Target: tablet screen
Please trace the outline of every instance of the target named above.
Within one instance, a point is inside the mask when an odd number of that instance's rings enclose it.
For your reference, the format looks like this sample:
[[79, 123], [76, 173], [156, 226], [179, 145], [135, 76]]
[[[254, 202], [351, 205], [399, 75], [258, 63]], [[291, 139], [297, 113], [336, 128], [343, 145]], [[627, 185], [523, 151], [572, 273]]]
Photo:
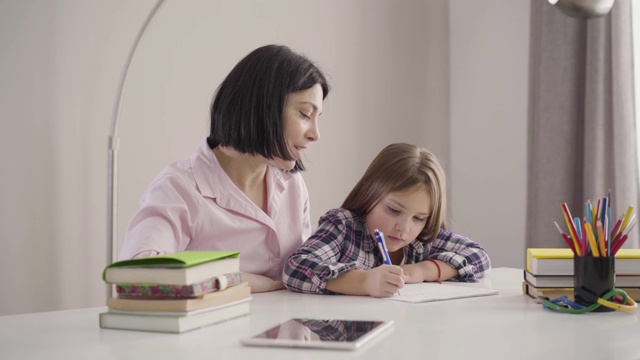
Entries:
[[393, 321], [336, 320], [332, 319], [308, 319], [294, 318], [280, 324], [249, 338], [242, 339], [241, 343], [245, 345], [260, 346], [303, 347], [310, 348], [355, 350], [386, 330], [392, 327]]

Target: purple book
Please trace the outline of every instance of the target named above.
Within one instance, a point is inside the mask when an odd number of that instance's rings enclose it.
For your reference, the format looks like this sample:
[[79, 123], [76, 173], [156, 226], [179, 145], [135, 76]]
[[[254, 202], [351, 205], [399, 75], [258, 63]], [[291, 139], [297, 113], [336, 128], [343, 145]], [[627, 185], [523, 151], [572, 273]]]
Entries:
[[238, 285], [241, 281], [241, 272], [234, 272], [210, 278], [197, 283], [186, 285], [136, 284], [116, 284], [116, 290], [119, 297], [126, 298], [139, 298], [143, 297], [164, 298], [184, 298], [197, 297], [206, 293], [222, 290], [228, 287]]

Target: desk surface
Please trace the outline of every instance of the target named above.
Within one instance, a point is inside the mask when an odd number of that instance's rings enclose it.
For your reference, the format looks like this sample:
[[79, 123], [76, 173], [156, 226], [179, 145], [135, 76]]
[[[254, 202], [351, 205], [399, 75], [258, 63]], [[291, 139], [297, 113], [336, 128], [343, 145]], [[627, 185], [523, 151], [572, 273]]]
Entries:
[[[4, 316], [0, 316], [0, 359], [253, 359], [368, 359], [428, 358], [433, 359], [536, 359], [555, 358], [560, 360], [579, 359], [640, 359], [640, 329], [637, 313], [618, 312], [571, 315], [549, 311], [525, 298], [521, 292], [522, 270], [498, 268], [479, 283], [459, 285], [486, 287], [499, 290], [501, 295], [419, 304], [411, 304], [367, 297], [306, 295], [282, 291], [253, 295], [251, 315], [180, 335], [103, 329], [98, 327], [98, 315], [105, 307]], [[395, 319], [394, 329], [376, 342], [356, 351], [312, 350], [245, 347], [239, 344], [239, 339], [262, 331], [291, 317], [314, 317], [354, 319]]]

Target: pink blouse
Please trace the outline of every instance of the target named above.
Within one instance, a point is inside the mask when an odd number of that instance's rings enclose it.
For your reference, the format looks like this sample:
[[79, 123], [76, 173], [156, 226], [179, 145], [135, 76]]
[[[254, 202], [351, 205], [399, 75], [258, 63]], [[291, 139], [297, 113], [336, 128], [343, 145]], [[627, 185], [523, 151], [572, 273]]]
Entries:
[[119, 260], [151, 255], [191, 250], [207, 250], [240, 251], [241, 271], [265, 276], [275, 280], [281, 280], [283, 266], [290, 254], [300, 246], [311, 234], [308, 191], [300, 173], [291, 174], [269, 166], [266, 175], [267, 185], [268, 215], [264, 212], [236, 187], [221, 167], [212, 150], [205, 141], [190, 158], [168, 165], [151, 183], [143, 195], [140, 208], [130, 223], [123, 246], [119, 254]]

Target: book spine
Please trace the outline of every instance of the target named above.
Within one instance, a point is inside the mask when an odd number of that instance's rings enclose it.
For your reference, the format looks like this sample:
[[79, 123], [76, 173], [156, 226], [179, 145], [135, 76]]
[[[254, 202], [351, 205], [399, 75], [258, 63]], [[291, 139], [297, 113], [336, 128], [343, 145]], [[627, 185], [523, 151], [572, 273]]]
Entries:
[[227, 287], [234, 286], [241, 282], [241, 272], [235, 272], [214, 277], [198, 283], [186, 285], [145, 284], [116, 284], [116, 290], [119, 295], [129, 296], [133, 297], [137, 296], [152, 297], [170, 297], [181, 298], [196, 297], [206, 293], [212, 292], [224, 289]]

